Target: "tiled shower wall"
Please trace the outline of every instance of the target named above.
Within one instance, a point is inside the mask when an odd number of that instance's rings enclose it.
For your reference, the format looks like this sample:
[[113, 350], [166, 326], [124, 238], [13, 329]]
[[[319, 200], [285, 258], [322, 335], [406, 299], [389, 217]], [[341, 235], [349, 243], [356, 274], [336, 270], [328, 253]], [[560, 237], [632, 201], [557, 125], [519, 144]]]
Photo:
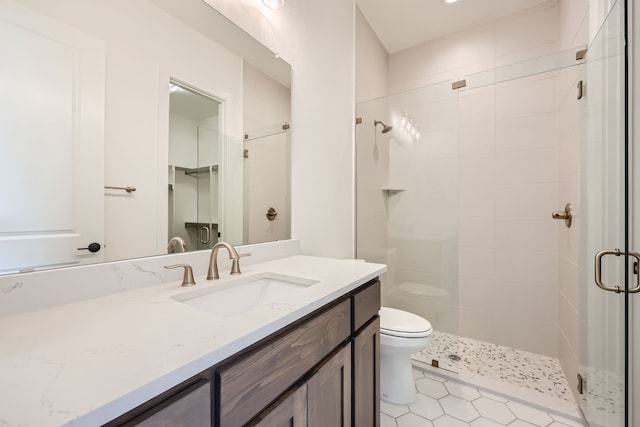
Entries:
[[[450, 152], [458, 169], [458, 207], [456, 212], [458, 224], [459, 335], [465, 336], [551, 356], [557, 356], [558, 256], [558, 224], [551, 219], [551, 212], [558, 209], [558, 158], [557, 73], [553, 72], [477, 88], [470, 87], [459, 91], [457, 114], [457, 149]], [[558, 6], [556, 1], [548, 1], [527, 10], [391, 55], [389, 69], [389, 87], [391, 92], [411, 89], [435, 82], [459, 77], [555, 52], [558, 48]], [[425, 209], [439, 209], [416, 197], [414, 215], [422, 216]], [[432, 180], [449, 179], [448, 168], [442, 168], [443, 177], [433, 176]], [[422, 167], [426, 169], [433, 163], [425, 156]], [[411, 188], [396, 197], [409, 197]]]

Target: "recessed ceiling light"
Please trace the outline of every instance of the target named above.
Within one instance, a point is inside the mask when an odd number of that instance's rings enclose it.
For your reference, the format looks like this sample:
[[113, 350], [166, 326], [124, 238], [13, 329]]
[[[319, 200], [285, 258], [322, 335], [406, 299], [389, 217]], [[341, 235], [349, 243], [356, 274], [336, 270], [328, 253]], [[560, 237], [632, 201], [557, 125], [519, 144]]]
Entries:
[[285, 6], [285, 0], [262, 0], [263, 4], [272, 9], [279, 9]]
[[445, 0], [445, 2], [449, 4], [457, 2], [459, 0]]

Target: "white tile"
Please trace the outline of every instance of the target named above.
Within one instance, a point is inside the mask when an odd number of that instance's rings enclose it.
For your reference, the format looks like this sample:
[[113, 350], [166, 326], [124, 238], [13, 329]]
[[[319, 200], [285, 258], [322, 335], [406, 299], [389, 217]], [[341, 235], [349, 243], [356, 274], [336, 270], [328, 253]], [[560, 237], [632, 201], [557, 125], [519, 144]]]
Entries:
[[407, 405], [399, 405], [391, 403], [381, 400], [380, 403], [380, 408], [381, 412], [395, 418], [399, 416], [409, 412], [409, 409]]
[[501, 403], [507, 403], [509, 400], [496, 394], [486, 391], [482, 390], [478, 390], [482, 396]]
[[524, 250], [515, 251], [511, 249], [496, 249], [496, 280], [513, 285], [528, 286], [536, 286], [540, 284], [555, 284], [558, 276], [558, 262], [556, 254], [547, 252]]
[[469, 216], [461, 214], [459, 220], [459, 246], [493, 248], [495, 243], [495, 220], [493, 216], [479, 217], [481, 216]]
[[433, 422], [434, 427], [468, 427], [469, 425], [468, 423], [452, 417], [448, 415], [446, 415], [440, 418], [439, 418]]
[[427, 396], [437, 399], [447, 396], [449, 392], [441, 382], [435, 381], [429, 378], [421, 378], [416, 381], [416, 387], [419, 392]]
[[[554, 76], [547, 73], [543, 75], [527, 78], [523, 78], [496, 85], [496, 101], [495, 105], [496, 113], [496, 118], [500, 120], [519, 117], [523, 117], [554, 112], [556, 109], [556, 80]], [[527, 101], [523, 103], [523, 98]]]
[[463, 127], [485, 123], [493, 123], [495, 119], [495, 91], [493, 86], [489, 86], [488, 88], [474, 89], [460, 93], [459, 99], [459, 125]]
[[425, 376], [425, 373], [422, 371], [418, 369], [413, 368], [412, 370], [412, 374], [415, 381], [416, 380], [422, 378]]
[[409, 413], [397, 418], [396, 421], [398, 427], [426, 427], [433, 426], [432, 422], [428, 420], [413, 413]]
[[553, 420], [547, 413], [535, 408], [528, 406], [515, 402], [510, 402], [505, 405], [518, 417], [518, 418], [539, 426], [543, 427], [547, 425], [553, 421]]
[[549, 414], [555, 421], [562, 424], [563, 425], [565, 425], [573, 427], [584, 427], [586, 424], [582, 422], [579, 422], [569, 418], [555, 414]]
[[459, 155], [462, 156], [490, 154], [494, 152], [496, 144], [496, 126], [493, 121], [490, 123], [483, 123], [461, 127], [459, 128], [458, 135]]
[[[440, 403], [446, 414], [447, 414], [464, 421], [469, 422], [474, 419], [479, 417], [479, 413], [469, 401], [455, 396], [450, 395], [439, 400]], [[479, 395], [478, 391], [474, 389], [475, 394]]]
[[500, 184], [529, 183], [552, 182], [557, 182], [558, 171], [557, 164], [557, 149], [552, 147], [526, 150], [502, 152], [496, 153], [495, 168], [495, 183]]
[[[470, 402], [481, 397], [480, 393], [476, 388], [454, 381], [448, 381], [445, 385], [449, 391], [452, 395], [460, 398]], [[459, 343], [459, 348], [464, 348], [464, 342]]]
[[383, 413], [380, 416], [380, 427], [397, 427], [397, 425], [395, 419]]
[[514, 118], [497, 121], [495, 125], [495, 146], [496, 152], [513, 151], [537, 148], [552, 147], [557, 145], [557, 123], [556, 114], [552, 113], [538, 115]]
[[461, 186], [467, 185], [484, 186], [489, 186], [494, 184], [495, 174], [495, 159], [493, 154], [484, 154], [480, 155], [459, 157], [459, 178]]
[[432, 420], [437, 418], [443, 415], [443, 411], [442, 408], [436, 399], [421, 394], [417, 394], [417, 398], [415, 402], [409, 405], [410, 411], [424, 418]]
[[483, 417], [482, 417], [472, 421], [469, 425], [472, 427], [503, 427], [504, 425], [488, 419]]
[[440, 130], [429, 132], [421, 132], [421, 137], [416, 143], [416, 153], [419, 158], [434, 159], [439, 159], [443, 158], [454, 157], [458, 155], [458, 131], [455, 127], [448, 129]]
[[514, 415], [504, 404], [488, 398], [487, 397], [483, 397], [474, 401], [473, 404], [480, 414], [484, 417], [503, 424], [508, 424], [517, 418]]
[[504, 218], [501, 223], [501, 227], [496, 227], [496, 249], [501, 249], [520, 250], [524, 248], [531, 253], [536, 252], [543, 252], [547, 251], [552, 254], [557, 255], [557, 248], [556, 244], [558, 240], [557, 233], [558, 233], [557, 224], [550, 220], [546, 220], [542, 218]]
[[459, 209], [461, 218], [470, 217], [492, 217], [495, 213], [495, 187], [492, 185], [486, 185], [479, 183], [461, 184], [459, 191]]
[[491, 248], [465, 247], [459, 247], [459, 274], [482, 279], [493, 279], [495, 276], [495, 251]]
[[426, 378], [429, 378], [435, 381], [441, 382], [443, 383], [447, 381], [447, 379], [438, 375], [432, 374], [428, 372], [427, 373], [425, 370], [424, 375]]
[[497, 185], [495, 193], [496, 213], [496, 218], [509, 217], [534, 217], [543, 218], [548, 220], [551, 212], [558, 209], [558, 191], [556, 182], [541, 182], [537, 183], [501, 183]]
[[519, 419], [518, 419], [513, 422], [514, 423], [509, 424], [510, 427], [537, 427], [536, 425]]
[[482, 310], [493, 311], [504, 305], [502, 298], [495, 298], [495, 295], [500, 295], [505, 287], [499, 283], [494, 279], [484, 279], [475, 277], [466, 274], [466, 272], [461, 271], [459, 279], [459, 292], [458, 303], [460, 307], [473, 308]]

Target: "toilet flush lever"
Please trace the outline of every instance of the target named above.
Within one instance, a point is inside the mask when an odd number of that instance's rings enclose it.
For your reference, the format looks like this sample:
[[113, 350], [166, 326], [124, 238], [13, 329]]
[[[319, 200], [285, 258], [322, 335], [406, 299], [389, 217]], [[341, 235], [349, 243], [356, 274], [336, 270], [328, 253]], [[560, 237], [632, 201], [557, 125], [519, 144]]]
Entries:
[[572, 208], [570, 202], [565, 205], [564, 211], [556, 211], [552, 213], [552, 218], [555, 219], [563, 219], [567, 228], [570, 228], [572, 223]]

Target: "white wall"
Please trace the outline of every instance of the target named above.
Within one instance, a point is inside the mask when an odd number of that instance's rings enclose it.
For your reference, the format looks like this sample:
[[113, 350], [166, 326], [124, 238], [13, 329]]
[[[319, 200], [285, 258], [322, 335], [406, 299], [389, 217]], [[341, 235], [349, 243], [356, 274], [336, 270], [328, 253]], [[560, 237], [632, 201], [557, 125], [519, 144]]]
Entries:
[[[226, 133], [236, 136], [238, 149], [241, 153], [242, 113], [242, 60], [146, 1], [115, 0], [106, 2], [101, 0], [62, 0], [54, 2], [43, 0], [18, 0], [24, 5], [105, 41], [106, 49], [105, 185], [122, 186], [132, 185], [138, 188], [136, 192], [126, 195], [116, 193], [105, 197], [105, 256], [107, 260], [145, 256], [164, 252], [166, 248], [167, 201], [168, 127], [168, 102], [168, 78], [172, 76], [226, 99]], [[233, 183], [241, 186], [241, 178]], [[239, 220], [240, 237], [242, 224]]]
[[388, 68], [389, 65], [387, 52], [359, 8], [356, 8], [356, 17], [355, 88], [356, 103], [383, 97], [387, 95]]
[[[244, 159], [245, 199], [245, 243], [258, 243], [286, 239], [290, 238], [290, 132], [282, 132], [281, 126], [291, 121], [291, 91], [252, 66], [245, 62], [243, 75], [244, 119], [245, 133], [249, 134], [250, 139], [243, 144], [248, 151], [248, 158]], [[273, 221], [267, 220], [266, 213], [271, 206], [276, 210], [277, 215]], [[267, 135], [259, 131], [266, 128], [279, 133]], [[256, 139], [251, 138], [264, 135]]]
[[[374, 128], [373, 120], [388, 120], [386, 97], [388, 61], [388, 53], [358, 8], [356, 14], [356, 51], [355, 74], [357, 108], [356, 115], [364, 120], [361, 124], [356, 125], [356, 170], [358, 175], [356, 181], [357, 208], [356, 213], [357, 240], [356, 254], [358, 258], [373, 262], [388, 264], [390, 255], [387, 249], [387, 192], [381, 190], [389, 184], [389, 134], [380, 134], [380, 128]], [[386, 272], [381, 278], [384, 295], [390, 281]]]
[[207, 0], [207, 2], [292, 65], [292, 193], [291, 197], [292, 237], [300, 240], [302, 253], [333, 257], [352, 257], [354, 253], [354, 59], [355, 6], [352, 0], [333, 0], [322, 2], [288, 2], [285, 8], [275, 11], [268, 10], [259, 0], [246, 0], [231, 2], [220, 0]]

